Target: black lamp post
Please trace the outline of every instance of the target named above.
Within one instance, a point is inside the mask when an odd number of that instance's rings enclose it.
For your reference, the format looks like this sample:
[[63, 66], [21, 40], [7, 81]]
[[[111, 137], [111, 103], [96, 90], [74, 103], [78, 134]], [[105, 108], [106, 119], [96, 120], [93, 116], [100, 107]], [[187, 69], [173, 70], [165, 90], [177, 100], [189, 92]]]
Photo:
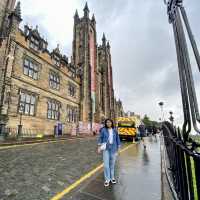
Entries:
[[[5, 138], [5, 128], [6, 124], [3, 119], [0, 119], [0, 139], [4, 140]], [[1, 117], [2, 117], [2, 116], [1, 115]]]
[[162, 121], [164, 121], [164, 114], [163, 110], [164, 102], [159, 102], [158, 105], [160, 106], [161, 110]]
[[172, 117], [173, 113], [172, 111], [169, 112], [170, 116], [169, 119], [172, 125], [173, 125], [174, 119], [173, 115]]
[[19, 139], [22, 134], [22, 125], [23, 127], [22, 122], [22, 117], [24, 109], [24, 105], [20, 105], [19, 109], [20, 119], [18, 127], [18, 136], [17, 136]]

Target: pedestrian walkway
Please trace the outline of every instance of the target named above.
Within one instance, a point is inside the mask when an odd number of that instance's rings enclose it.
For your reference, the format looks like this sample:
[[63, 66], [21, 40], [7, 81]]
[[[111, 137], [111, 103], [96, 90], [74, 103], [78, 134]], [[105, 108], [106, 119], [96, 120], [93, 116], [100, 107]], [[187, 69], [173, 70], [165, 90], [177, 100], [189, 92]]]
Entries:
[[142, 144], [136, 144], [131, 147], [122, 153], [121, 153], [117, 162], [117, 176], [118, 182], [116, 185], [112, 185], [107, 188], [103, 187], [103, 172], [101, 171], [98, 175], [72, 194], [65, 197], [62, 199], [71, 200], [134, 200], [161, 200], [161, 182], [160, 147], [159, 140], [153, 137], [145, 138], [147, 146], [146, 150], [144, 149]]

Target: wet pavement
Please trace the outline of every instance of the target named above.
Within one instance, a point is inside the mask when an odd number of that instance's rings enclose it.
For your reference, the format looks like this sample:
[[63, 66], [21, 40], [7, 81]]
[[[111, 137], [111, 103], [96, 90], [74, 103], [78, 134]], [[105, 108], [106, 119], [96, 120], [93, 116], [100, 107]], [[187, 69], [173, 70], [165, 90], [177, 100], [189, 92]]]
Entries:
[[[96, 138], [86, 138], [82, 139], [76, 139], [40, 144], [36, 144], [28, 146], [24, 146], [8, 149], [0, 149], [0, 200], [49, 200], [57, 194], [67, 188], [85, 174], [99, 165], [102, 161], [101, 156], [96, 154]], [[146, 151], [141, 144], [132, 144], [130, 148], [120, 154], [117, 161], [117, 168], [116, 175], [118, 182], [115, 186], [111, 186], [108, 188], [104, 188], [103, 183], [103, 176], [102, 171], [99, 172], [90, 179], [84, 182], [73, 191], [61, 199], [65, 199], [78, 200], [137, 200], [155, 200], [160, 199], [160, 190], [161, 185], [160, 180], [160, 152], [159, 141], [154, 138], [146, 138], [147, 147]], [[124, 143], [123, 147], [128, 144]]]
[[134, 144], [128, 149], [120, 154], [118, 158], [117, 165], [116, 175], [118, 182], [116, 185], [112, 185], [107, 188], [103, 187], [103, 172], [101, 171], [96, 177], [92, 178], [89, 182], [84, 184], [77, 190], [67, 196], [64, 197], [63, 200], [148, 200], [161, 200], [161, 176], [160, 153], [160, 148], [159, 139], [155, 139], [154, 137], [145, 138], [145, 140], [147, 147], [145, 151], [142, 144]]

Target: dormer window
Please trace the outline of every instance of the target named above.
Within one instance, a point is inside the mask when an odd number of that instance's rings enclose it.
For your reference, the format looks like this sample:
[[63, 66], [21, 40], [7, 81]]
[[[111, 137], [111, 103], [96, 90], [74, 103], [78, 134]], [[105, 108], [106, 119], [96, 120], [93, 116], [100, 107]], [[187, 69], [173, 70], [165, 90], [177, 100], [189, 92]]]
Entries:
[[58, 56], [54, 55], [53, 60], [53, 64], [57, 66], [60, 66], [60, 58]]
[[58, 67], [59, 65], [60, 67], [60, 63], [62, 55], [60, 54], [59, 45], [59, 43], [56, 48], [52, 51], [51, 56], [53, 64]]
[[48, 43], [45, 41], [44, 42], [43, 40], [42, 45], [43, 50], [46, 50], [47, 48]]
[[35, 37], [31, 37], [30, 42], [30, 48], [35, 49], [33, 50], [38, 51], [39, 49], [39, 40], [34, 38]]

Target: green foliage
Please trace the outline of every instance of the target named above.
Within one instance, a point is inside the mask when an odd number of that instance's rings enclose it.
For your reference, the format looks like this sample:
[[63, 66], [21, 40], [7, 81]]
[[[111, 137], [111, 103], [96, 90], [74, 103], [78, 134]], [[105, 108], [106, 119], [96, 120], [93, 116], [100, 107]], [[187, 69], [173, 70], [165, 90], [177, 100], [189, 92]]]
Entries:
[[158, 127], [160, 127], [160, 123], [156, 121], [151, 121], [153, 126]]
[[153, 126], [159, 127], [159, 122], [150, 120], [150, 119], [145, 113], [144, 119], [143, 117], [142, 121], [146, 127]]
[[142, 121], [146, 127], [148, 126], [152, 126], [152, 122], [146, 114], [143, 119], [142, 120]]

